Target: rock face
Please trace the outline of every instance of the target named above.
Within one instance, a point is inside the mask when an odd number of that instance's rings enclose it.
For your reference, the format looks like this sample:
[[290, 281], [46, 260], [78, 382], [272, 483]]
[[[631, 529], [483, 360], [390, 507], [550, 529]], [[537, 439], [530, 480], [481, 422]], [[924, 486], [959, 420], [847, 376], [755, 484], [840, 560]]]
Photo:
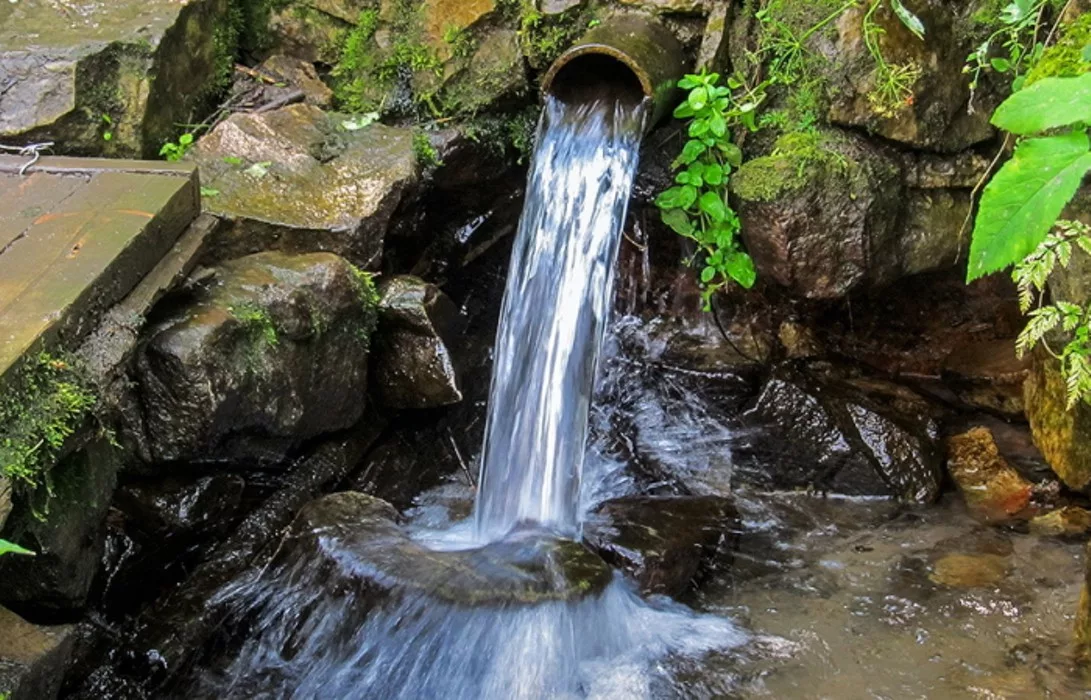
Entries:
[[29, 2], [7, 3], [0, 11], [0, 140], [20, 142], [56, 141], [55, 153], [155, 158], [162, 144], [177, 136], [178, 124], [199, 123], [230, 83], [239, 34], [229, 18], [231, 0], [198, 0], [182, 3], [172, 0], [118, 0], [108, 3], [83, 3], [78, 8], [64, 3]]
[[75, 641], [74, 628], [69, 625], [50, 627], [32, 625], [6, 609], [0, 607], [0, 696], [14, 700], [52, 700], [56, 698], [69, 663]]
[[851, 380], [815, 373], [813, 368], [787, 366], [779, 369], [763, 388], [755, 406], [742, 415], [739, 442], [735, 450], [736, 478], [763, 487], [783, 489], [812, 488], [820, 491], [851, 495], [887, 496], [910, 502], [931, 503], [939, 494], [943, 476], [937, 424], [930, 414], [930, 409], [918, 396], [899, 386], [871, 380]]
[[899, 166], [892, 154], [856, 135], [830, 133], [821, 137], [798, 133], [779, 140], [772, 154], [746, 162], [732, 179], [732, 189], [739, 198], [744, 240], [761, 276], [771, 278], [797, 295], [812, 299], [837, 299], [863, 283], [879, 284], [894, 278], [900, 273], [897, 244], [900, 234], [896, 225], [904, 194]]
[[1001, 455], [989, 429], [980, 427], [950, 438], [948, 442], [948, 469], [973, 514], [986, 522], [993, 523], [1004, 522], [1026, 514], [1032, 495], [1032, 484], [1022, 477]]
[[384, 239], [394, 211], [418, 181], [413, 131], [376, 124], [353, 130], [344, 126], [347, 118], [327, 114], [309, 104], [297, 104], [269, 112], [236, 114], [219, 125], [190, 152], [193, 160], [200, 166], [203, 184], [219, 193], [204, 199], [207, 210], [230, 222], [210, 243], [209, 255], [221, 260], [266, 250], [297, 252], [327, 251], [338, 254], [363, 267], [374, 267], [381, 257]]
[[944, 363], [943, 376], [945, 384], [953, 389], [962, 401], [971, 406], [999, 414], [1007, 418], [1018, 419], [1024, 415], [1023, 386], [1029, 373], [1030, 361], [1017, 359], [1013, 343], [1008, 338], [983, 342], [969, 343], [950, 354]]
[[436, 287], [415, 277], [398, 276], [380, 285], [379, 328], [375, 350], [375, 381], [384, 405], [397, 409], [419, 409], [448, 405], [462, 400], [456, 368], [443, 337], [450, 338], [457, 328], [458, 312], [452, 301]]
[[730, 500], [719, 497], [650, 497], [642, 496], [616, 499], [605, 502], [594, 513], [584, 527], [584, 539], [610, 564], [625, 571], [635, 579], [644, 593], [676, 596], [686, 591], [700, 574], [703, 565], [716, 554], [732, 529], [736, 514]]
[[277, 81], [282, 87], [277, 84], [266, 86], [263, 97], [269, 101], [285, 97], [294, 90], [302, 92], [306, 103], [322, 109], [330, 107], [333, 97], [332, 91], [319, 77], [313, 63], [296, 58], [278, 54], [268, 58], [257, 68], [258, 72]]
[[149, 483], [130, 483], [119, 489], [115, 499], [116, 505], [138, 524], [148, 534], [159, 538], [201, 535], [211, 530], [221, 529], [230, 520], [240, 505], [245, 483], [240, 476], [228, 474], [216, 474], [202, 477], [193, 481], [174, 479]]
[[1031, 533], [1043, 536], [1070, 537], [1081, 537], [1091, 530], [1091, 512], [1086, 509], [1074, 506], [1067, 506], [1031, 519], [1029, 524]]
[[324, 587], [336, 581], [340, 589], [361, 591], [363, 607], [376, 604], [389, 596], [419, 593], [456, 605], [493, 605], [579, 599], [602, 590], [611, 580], [610, 570], [602, 560], [578, 543], [534, 535], [514, 538], [478, 549], [447, 552], [430, 550], [411, 540], [397, 524], [398, 514], [389, 503], [364, 494], [345, 492], [324, 497], [307, 505], [292, 524], [272, 569], [301, 567], [323, 572]]
[[[116, 482], [119, 460], [116, 449], [100, 439], [61, 461], [52, 471], [53, 494], [47, 505], [35, 502], [20, 503], [0, 533], [0, 538], [17, 543], [37, 553], [34, 557], [12, 556], [0, 557], [0, 603], [46, 615], [69, 614], [83, 607], [99, 567], [104, 537], [104, 522]], [[43, 510], [39, 517], [36, 510]]]
[[1060, 479], [1069, 487], [1076, 490], [1086, 490], [1091, 484], [1091, 445], [1085, 437], [1091, 433], [1091, 407], [1081, 403], [1068, 410], [1066, 404], [1066, 392], [1065, 383], [1056, 361], [1039, 351], [1034, 354], [1030, 375], [1025, 384], [1025, 407], [1035, 443]]
[[352, 426], [363, 415], [370, 337], [376, 322], [376, 296], [370, 280], [340, 257], [327, 253], [296, 255], [268, 252], [233, 260], [216, 267], [185, 306], [148, 329], [146, 342], [137, 359], [137, 373], [152, 461], [156, 462], [238, 460], [280, 462], [291, 448], [305, 440]]

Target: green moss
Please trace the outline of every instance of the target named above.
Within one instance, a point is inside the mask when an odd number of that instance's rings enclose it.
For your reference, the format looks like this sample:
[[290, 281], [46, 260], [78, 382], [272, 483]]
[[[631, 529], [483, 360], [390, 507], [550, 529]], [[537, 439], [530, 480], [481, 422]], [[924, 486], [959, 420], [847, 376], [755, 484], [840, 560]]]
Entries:
[[24, 360], [11, 381], [0, 404], [0, 473], [14, 482], [31, 489], [48, 484], [47, 472], [53, 466], [65, 442], [83, 424], [99, 403], [93, 385], [77, 362], [68, 357], [43, 353]]
[[275, 323], [267, 310], [256, 305], [247, 304], [237, 307], [231, 307], [229, 310], [231, 314], [245, 329], [247, 334], [255, 340], [271, 347], [279, 344], [279, 336]]
[[597, 16], [592, 6], [581, 4], [557, 15], [546, 15], [538, 11], [531, 0], [524, 0], [520, 3], [519, 34], [524, 54], [531, 66], [537, 69], [543, 69], [547, 67], [588, 30], [588, 26]]
[[472, 141], [484, 144], [490, 148], [498, 158], [515, 157], [518, 163], [522, 164], [528, 162], [533, 151], [540, 114], [540, 107], [532, 105], [518, 111], [501, 114], [487, 114], [476, 117], [463, 125], [463, 133]]
[[349, 264], [356, 284], [358, 298], [364, 311], [364, 319], [359, 329], [358, 334], [362, 342], [365, 351], [369, 349], [372, 336], [378, 326], [378, 312], [380, 300], [380, 296], [374, 281], [374, 275]]
[[418, 163], [425, 168], [433, 168], [441, 166], [442, 162], [438, 153], [431, 143], [430, 139], [426, 133], [422, 131], [417, 131], [413, 137], [413, 150]]
[[1066, 25], [1059, 41], [1044, 52], [1040, 60], [1027, 75], [1026, 86], [1047, 77], [1075, 77], [1091, 71], [1091, 63], [1084, 58], [1083, 51], [1091, 42], [1091, 13], [1083, 13], [1073, 22]]
[[732, 191], [744, 200], [762, 202], [775, 200], [787, 193], [795, 191], [803, 187], [819, 173], [831, 169], [843, 170], [850, 165], [845, 157], [829, 148], [826, 137], [816, 132], [788, 133], [778, 139], [771, 154], [744, 163], [731, 179]]

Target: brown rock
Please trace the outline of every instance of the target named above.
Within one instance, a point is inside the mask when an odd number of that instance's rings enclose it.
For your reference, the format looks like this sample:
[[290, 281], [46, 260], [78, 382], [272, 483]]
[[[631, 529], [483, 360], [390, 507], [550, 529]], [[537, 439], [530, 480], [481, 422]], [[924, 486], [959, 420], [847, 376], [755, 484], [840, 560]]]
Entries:
[[1010, 571], [1010, 566], [1006, 557], [994, 554], [965, 554], [955, 553], [946, 555], [934, 563], [929, 579], [935, 583], [954, 588], [978, 588], [994, 586], [1006, 577]]
[[1091, 530], [1091, 511], [1075, 506], [1067, 506], [1057, 510], [1037, 516], [1030, 521], [1030, 529], [1033, 534], [1044, 536], [1052, 536], [1073, 537], [1083, 535]]
[[16, 700], [53, 700], [57, 695], [71, 656], [74, 642], [74, 628], [69, 625], [46, 627], [31, 624], [4, 608], [0, 608], [0, 697]]
[[257, 70], [263, 74], [285, 83], [287, 87], [278, 89], [285, 90], [299, 89], [305, 94], [304, 102], [322, 108], [327, 108], [331, 105], [333, 95], [332, 91], [319, 77], [313, 63], [292, 57], [279, 54], [266, 59]]
[[1021, 360], [1016, 357], [1013, 340], [997, 339], [985, 341], [968, 343], [953, 351], [945, 361], [942, 373], [945, 383], [967, 404], [1012, 418], [1019, 418], [1024, 414], [1023, 385], [1029, 373], [1030, 359]]
[[1003, 522], [1026, 514], [1032, 494], [1032, 484], [1021, 476], [1001, 455], [991, 433], [987, 428], [980, 427], [950, 438], [948, 442], [948, 468], [972, 513], [986, 522]]
[[1025, 411], [1032, 430], [1034, 441], [1054, 471], [1067, 486], [1076, 490], [1086, 490], [1091, 484], [1091, 407], [1081, 402], [1069, 410], [1066, 405], [1066, 387], [1057, 362], [1043, 353], [1035, 352], [1030, 375], [1024, 386]]
[[809, 328], [795, 321], [783, 321], [778, 331], [778, 338], [784, 348], [786, 355], [789, 359], [797, 359], [813, 357], [821, 354], [821, 346], [813, 331]]

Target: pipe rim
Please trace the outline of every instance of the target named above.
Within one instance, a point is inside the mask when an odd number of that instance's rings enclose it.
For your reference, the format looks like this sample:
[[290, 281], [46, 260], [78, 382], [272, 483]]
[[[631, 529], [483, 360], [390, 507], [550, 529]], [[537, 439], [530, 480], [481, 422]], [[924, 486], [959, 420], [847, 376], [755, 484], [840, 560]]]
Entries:
[[554, 80], [559, 73], [576, 59], [591, 55], [605, 55], [618, 61], [630, 70], [637, 79], [646, 98], [655, 99], [655, 87], [652, 83], [650, 75], [628, 54], [610, 45], [599, 43], [591, 43], [578, 46], [567, 51], [555, 60], [547, 72], [541, 84], [542, 95], [552, 94]]

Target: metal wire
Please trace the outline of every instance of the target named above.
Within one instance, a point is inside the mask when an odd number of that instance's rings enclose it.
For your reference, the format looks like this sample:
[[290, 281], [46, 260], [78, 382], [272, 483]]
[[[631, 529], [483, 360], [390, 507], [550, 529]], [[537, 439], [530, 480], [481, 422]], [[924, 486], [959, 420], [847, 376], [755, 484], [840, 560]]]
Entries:
[[42, 151], [50, 149], [55, 145], [54, 142], [43, 142], [41, 143], [31, 144], [24, 146], [7, 146], [0, 144], [0, 151], [14, 152], [21, 156], [31, 158], [31, 160], [24, 164], [20, 169], [19, 173], [21, 176], [26, 174], [26, 171], [40, 160]]

